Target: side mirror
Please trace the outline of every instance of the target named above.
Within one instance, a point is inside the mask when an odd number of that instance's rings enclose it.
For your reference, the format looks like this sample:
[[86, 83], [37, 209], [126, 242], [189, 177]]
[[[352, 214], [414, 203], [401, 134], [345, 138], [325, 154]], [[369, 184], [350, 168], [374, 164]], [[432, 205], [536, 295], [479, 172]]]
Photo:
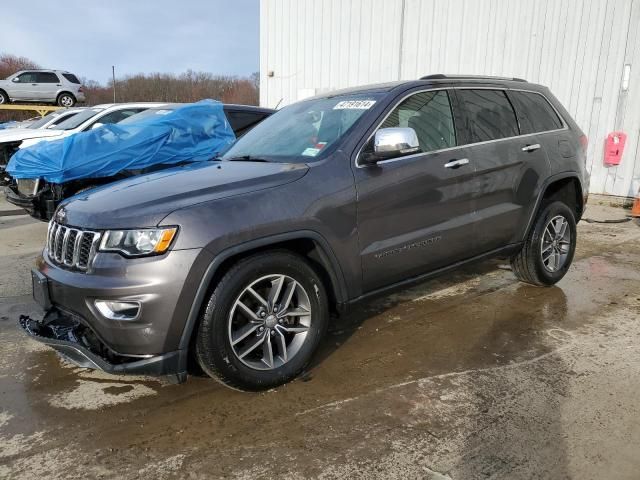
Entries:
[[365, 153], [359, 163], [371, 165], [383, 160], [401, 157], [421, 152], [416, 132], [413, 128], [396, 127], [379, 129], [375, 134], [373, 141], [373, 152]]
[[102, 127], [105, 124], [98, 122], [97, 122], [93, 124], [91, 128], [92, 130], [95, 129]]
[[11, 81], [14, 83], [20, 83], [20, 78], [18, 77], [14, 77]]

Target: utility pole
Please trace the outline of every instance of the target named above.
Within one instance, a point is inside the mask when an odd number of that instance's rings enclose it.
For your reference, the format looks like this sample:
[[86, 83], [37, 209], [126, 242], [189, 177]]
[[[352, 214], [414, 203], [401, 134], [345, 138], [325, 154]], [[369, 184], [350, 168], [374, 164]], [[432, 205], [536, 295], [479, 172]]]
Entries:
[[116, 89], [115, 70], [115, 66], [112, 66], [112, 78], [113, 96], [113, 103], [116, 103]]

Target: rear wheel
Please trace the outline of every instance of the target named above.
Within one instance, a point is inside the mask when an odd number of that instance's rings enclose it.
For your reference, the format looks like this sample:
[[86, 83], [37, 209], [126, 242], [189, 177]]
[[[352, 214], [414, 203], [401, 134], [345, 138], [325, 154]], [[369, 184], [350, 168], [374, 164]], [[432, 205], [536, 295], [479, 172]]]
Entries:
[[302, 257], [288, 252], [280, 251], [257, 254], [241, 261], [230, 269], [216, 286], [209, 300], [198, 330], [196, 342], [196, 353], [199, 364], [206, 373], [230, 387], [242, 390], [263, 390], [286, 383], [297, 376], [309, 362], [321, 338], [326, 330], [329, 315], [327, 298], [323, 284], [315, 271]]
[[556, 201], [542, 208], [538, 215], [521, 251], [511, 259], [512, 269], [517, 278], [524, 282], [542, 286], [551, 286], [563, 278], [571, 264], [575, 252], [576, 242], [576, 226], [575, 217], [571, 209], [564, 202]]
[[0, 105], [7, 104], [10, 102], [8, 95], [4, 92], [5, 91], [0, 90]]
[[57, 101], [57, 105], [63, 107], [67, 108], [72, 107], [75, 105], [76, 101], [75, 97], [72, 94], [68, 93], [63, 93], [58, 96]]

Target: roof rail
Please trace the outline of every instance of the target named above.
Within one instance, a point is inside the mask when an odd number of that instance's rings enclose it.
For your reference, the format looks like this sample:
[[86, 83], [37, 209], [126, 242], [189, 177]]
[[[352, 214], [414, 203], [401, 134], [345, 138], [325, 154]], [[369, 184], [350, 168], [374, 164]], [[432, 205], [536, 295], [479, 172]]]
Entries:
[[460, 80], [468, 79], [475, 80], [503, 80], [508, 81], [527, 82], [527, 80], [521, 78], [513, 77], [488, 76], [476, 75], [456, 75], [434, 74], [421, 77], [420, 80], [443, 80], [447, 79]]

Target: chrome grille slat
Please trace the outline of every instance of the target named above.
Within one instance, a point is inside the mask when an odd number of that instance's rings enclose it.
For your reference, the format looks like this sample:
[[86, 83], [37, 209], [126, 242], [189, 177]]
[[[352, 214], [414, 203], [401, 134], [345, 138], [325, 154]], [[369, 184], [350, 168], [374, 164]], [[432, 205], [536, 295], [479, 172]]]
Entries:
[[51, 220], [48, 231], [46, 250], [49, 258], [54, 262], [62, 266], [83, 271], [89, 271], [92, 261], [96, 254], [101, 236], [100, 232], [88, 231], [59, 224]]
[[62, 243], [62, 239], [66, 229], [64, 226], [59, 225], [58, 229], [57, 229], [55, 241], [54, 246], [54, 259], [58, 261], [59, 262], [61, 258]]
[[66, 264], [66, 260], [68, 244], [70, 236], [72, 229], [68, 228], [67, 228], [66, 229], [63, 236], [61, 252], [60, 259], [61, 262]]
[[84, 233], [85, 232], [79, 231], [76, 237], [73, 249], [73, 251], [72, 266], [78, 264], [79, 255], [80, 251], [80, 244], [81, 244]]

